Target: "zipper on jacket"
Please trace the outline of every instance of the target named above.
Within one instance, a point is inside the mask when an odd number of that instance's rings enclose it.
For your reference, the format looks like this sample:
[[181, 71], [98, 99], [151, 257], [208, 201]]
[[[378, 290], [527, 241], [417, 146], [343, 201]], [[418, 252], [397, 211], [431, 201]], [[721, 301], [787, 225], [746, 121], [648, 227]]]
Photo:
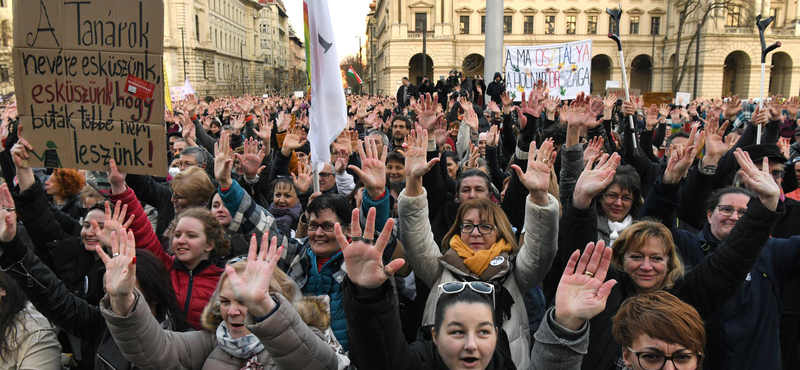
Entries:
[[[27, 287], [32, 288], [35, 282], [41, 289], [45, 289], [46, 287], [33, 276], [29, 272], [23, 264], [20, 262], [11, 267], [10, 270], [15, 272], [26, 277], [27, 277]], [[19, 267], [23, 271], [16, 270], [15, 267]]]
[[188, 314], [190, 306], [191, 297], [193, 286], [193, 271], [190, 270], [188, 273], [189, 273], [189, 281], [188, 285], [187, 290], [183, 312], [184, 316], [188, 318]]
[[107, 360], [103, 357], [99, 351], [98, 351], [96, 355], [103, 363], [110, 368], [115, 370], [119, 370], [114, 366]]

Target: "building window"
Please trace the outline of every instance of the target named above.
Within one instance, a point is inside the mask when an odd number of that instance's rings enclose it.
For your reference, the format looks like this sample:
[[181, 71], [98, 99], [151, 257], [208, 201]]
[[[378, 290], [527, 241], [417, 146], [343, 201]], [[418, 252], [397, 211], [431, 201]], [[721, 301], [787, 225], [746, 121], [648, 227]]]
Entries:
[[0, 82], [9, 82], [9, 80], [10, 76], [8, 67], [5, 65], [0, 65]]
[[732, 4], [728, 6], [728, 13], [726, 19], [726, 27], [740, 27], [742, 24], [742, 9], [741, 5]]
[[204, 79], [207, 78], [207, 62], [205, 61], [203, 61], [203, 75]]
[[589, 15], [588, 18], [587, 29], [587, 33], [592, 35], [597, 34], [597, 28], [598, 16], [596, 15]]
[[481, 16], [481, 34], [485, 34], [485, 30], [486, 16], [484, 15], [485, 16]]
[[775, 8], [771, 8], [769, 14], [771, 18], [772, 16], [773, 21], [770, 25], [770, 28], [773, 28], [773, 30], [778, 22], [778, 17], [777, 10], [779, 10]]
[[512, 31], [512, 16], [504, 16], [503, 20], [504, 20], [503, 26], [503, 30], [504, 34], [510, 34]]
[[630, 34], [634, 35], [639, 34], [639, 27], [640, 17], [638, 16], [631, 16], [630, 19]]
[[199, 16], [197, 15], [195, 15], [195, 20], [196, 38], [199, 42], [200, 40], [200, 23]]
[[459, 32], [461, 34], [469, 34], [469, 25], [470, 27], [469, 20], [469, 16], [466, 16], [462, 15], [461, 17], [460, 15]]
[[420, 32], [422, 32], [425, 27], [426, 27], [427, 19], [427, 13], [415, 13], [415, 31]]
[[617, 34], [618, 35], [619, 34], [619, 30], [618, 25], [615, 20], [611, 17], [609, 15], [609, 33]]
[[651, 35], [660, 35], [660, 22], [661, 18], [660, 16], [656, 16], [651, 18]]
[[576, 16], [574, 15], [568, 15], [566, 18], [566, 34], [571, 35], [572, 35], [576, 34]]
[[525, 16], [524, 19], [524, 34], [533, 34], [534, 18], [534, 16]]
[[555, 34], [555, 15], [546, 15], [545, 18], [545, 34]]

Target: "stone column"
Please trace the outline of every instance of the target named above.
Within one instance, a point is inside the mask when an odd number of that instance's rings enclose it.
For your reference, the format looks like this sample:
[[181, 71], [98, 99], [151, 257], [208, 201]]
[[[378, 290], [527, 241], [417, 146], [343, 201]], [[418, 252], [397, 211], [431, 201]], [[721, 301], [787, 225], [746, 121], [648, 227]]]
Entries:
[[484, 60], [484, 76], [493, 76], [495, 72], [503, 73], [503, 59], [504, 54], [503, 41], [503, 26], [504, 4], [503, 0], [486, 1], [485, 47]]

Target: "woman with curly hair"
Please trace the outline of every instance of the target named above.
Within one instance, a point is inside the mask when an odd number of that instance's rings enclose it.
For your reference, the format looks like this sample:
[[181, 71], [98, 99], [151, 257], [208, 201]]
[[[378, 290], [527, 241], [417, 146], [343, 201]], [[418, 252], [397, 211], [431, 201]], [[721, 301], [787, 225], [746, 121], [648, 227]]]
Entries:
[[53, 205], [64, 213], [77, 220], [83, 216], [83, 211], [78, 200], [78, 195], [86, 184], [85, 178], [78, 170], [72, 169], [55, 169], [52, 175], [45, 183], [45, 189]]

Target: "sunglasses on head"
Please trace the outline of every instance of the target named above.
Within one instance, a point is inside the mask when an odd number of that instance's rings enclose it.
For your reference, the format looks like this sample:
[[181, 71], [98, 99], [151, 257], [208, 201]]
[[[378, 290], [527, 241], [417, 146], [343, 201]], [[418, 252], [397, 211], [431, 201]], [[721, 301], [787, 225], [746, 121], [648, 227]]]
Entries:
[[475, 292], [482, 294], [487, 294], [491, 296], [493, 306], [495, 301], [494, 289], [494, 285], [484, 282], [477, 281], [467, 282], [456, 281], [440, 284], [437, 289], [438, 295], [445, 294], [457, 294], [463, 291], [468, 287]]

